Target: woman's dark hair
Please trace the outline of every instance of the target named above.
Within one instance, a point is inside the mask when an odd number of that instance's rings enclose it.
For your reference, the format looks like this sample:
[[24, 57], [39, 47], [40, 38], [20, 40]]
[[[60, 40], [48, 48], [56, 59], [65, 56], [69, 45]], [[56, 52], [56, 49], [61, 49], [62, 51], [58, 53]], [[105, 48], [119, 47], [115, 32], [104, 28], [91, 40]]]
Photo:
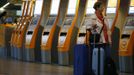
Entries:
[[93, 7], [96, 11], [98, 7], [99, 9], [101, 5], [102, 5], [104, 4], [100, 1], [99, 1], [95, 2], [95, 3]]

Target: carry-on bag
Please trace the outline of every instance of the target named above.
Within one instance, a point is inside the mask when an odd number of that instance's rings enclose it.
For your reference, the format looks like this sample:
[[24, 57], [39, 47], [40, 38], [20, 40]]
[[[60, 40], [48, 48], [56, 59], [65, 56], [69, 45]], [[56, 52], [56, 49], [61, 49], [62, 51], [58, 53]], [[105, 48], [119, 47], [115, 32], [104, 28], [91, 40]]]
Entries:
[[97, 49], [97, 47], [93, 49], [92, 63], [92, 69], [94, 74], [97, 75], [104, 75], [104, 68], [105, 54], [104, 49], [102, 47], [98, 47]]
[[[93, 47], [92, 61], [92, 70], [94, 75], [104, 75], [104, 66], [105, 56], [105, 52], [102, 46], [104, 44], [100, 43], [96, 43], [95, 39], [96, 37], [96, 35], [94, 35], [94, 43], [92, 43]], [[100, 39], [100, 38], [99, 37], [99, 39]]]
[[90, 71], [91, 68], [89, 66], [89, 47], [87, 45], [83, 44], [78, 44], [80, 45], [76, 45], [74, 49], [74, 67], [73, 65], [74, 69], [74, 74], [72, 75], [91, 75], [89, 74], [91, 70]]

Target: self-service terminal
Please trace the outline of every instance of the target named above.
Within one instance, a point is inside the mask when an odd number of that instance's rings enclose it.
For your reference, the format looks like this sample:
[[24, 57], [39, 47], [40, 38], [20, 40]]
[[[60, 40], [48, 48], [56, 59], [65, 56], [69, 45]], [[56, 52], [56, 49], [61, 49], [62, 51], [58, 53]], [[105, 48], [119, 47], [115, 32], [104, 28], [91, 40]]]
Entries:
[[30, 1], [29, 1], [27, 5], [27, 9], [26, 14], [23, 21], [22, 22], [20, 28], [18, 28], [18, 33], [17, 31], [16, 37], [14, 42], [15, 54], [15, 58], [20, 60], [23, 59], [23, 55], [24, 45], [26, 32], [30, 22], [31, 22], [31, 21], [33, 14], [34, 6], [35, 2], [36, 1], [32, 0]]
[[41, 47], [41, 52], [42, 58], [41, 58], [43, 63], [51, 63], [51, 51], [45, 49], [45, 46], [47, 43], [51, 29], [52, 29], [52, 25], [54, 24], [56, 17], [57, 16], [50, 17], [52, 16], [50, 16], [47, 23], [45, 28], [42, 34], [42, 38]]
[[[57, 13], [55, 20], [54, 18], [54, 23], [52, 22], [54, 24], [50, 24], [52, 25], [52, 29], [51, 27], [49, 33], [45, 33], [45, 36], [48, 36], [46, 44], [42, 44], [41, 47], [42, 61], [44, 63], [48, 63], [57, 64], [58, 62], [58, 53], [57, 49], [58, 39], [58, 35], [60, 31], [62, 25], [63, 25], [67, 12], [66, 14], [67, 11], [69, 0], [60, 0], [58, 8], [58, 15]], [[46, 29], [46, 28], [47, 27], [43, 28]]]
[[74, 60], [73, 57], [73, 53], [74, 55], [73, 51], [75, 44], [76, 44], [78, 32], [82, 22], [85, 15], [86, 6], [87, 2], [87, 0], [82, 1], [84, 0], [78, 0], [77, 3], [75, 14], [71, 24], [68, 30], [66, 35], [63, 35], [66, 37], [64, 42], [63, 45], [59, 45], [58, 43], [58, 61], [60, 65], [72, 65]]
[[[72, 16], [68, 17], [66, 17], [64, 24], [61, 30], [60, 30], [58, 42], [58, 47], [63, 47], [66, 39], [67, 38], [67, 34], [69, 29], [71, 26], [72, 22], [74, 18], [74, 16], [70, 17]], [[65, 53], [61, 54], [62, 53], [58, 52], [58, 63], [61, 65], [69, 64], [69, 55]], [[67, 57], [66, 58], [66, 56], [67, 56]], [[65, 58], [65, 59], [64, 60], [64, 58]]]
[[[22, 15], [19, 22], [16, 24], [16, 28], [14, 30], [12, 34], [11, 41], [11, 57], [16, 58], [17, 58], [17, 54], [16, 45], [16, 41], [18, 40], [16, 40], [18, 36], [20, 28], [24, 28], [22, 27], [25, 22], [26, 17], [28, 14], [29, 9], [28, 11], [30, 4], [29, 6], [30, 2], [31, 1], [23, 1], [22, 4], [23, 2], [23, 6]], [[30, 13], [30, 12], [29, 11], [29, 13]]]
[[64, 24], [62, 27], [62, 28], [59, 35], [58, 46], [62, 46], [64, 44], [68, 30], [70, 28], [72, 21], [74, 17], [73, 16], [71, 17], [66, 17]]
[[[26, 34], [25, 44], [27, 47], [30, 43], [33, 35], [33, 33], [35, 29], [40, 16], [36, 16], [38, 17], [33, 17], [33, 18], [29, 26]], [[23, 60], [29, 61], [30, 59], [30, 57], [29, 56], [33, 54], [32, 52], [28, 52], [28, 50], [24, 49], [24, 54], [23, 52], [24, 56]]]
[[134, 39], [133, 41], [134, 37], [134, 18], [130, 17], [128, 17], [126, 21], [126, 23], [123, 31], [121, 35], [120, 42], [119, 47], [120, 45], [119, 50], [119, 64], [120, 72], [129, 73], [134, 73]]

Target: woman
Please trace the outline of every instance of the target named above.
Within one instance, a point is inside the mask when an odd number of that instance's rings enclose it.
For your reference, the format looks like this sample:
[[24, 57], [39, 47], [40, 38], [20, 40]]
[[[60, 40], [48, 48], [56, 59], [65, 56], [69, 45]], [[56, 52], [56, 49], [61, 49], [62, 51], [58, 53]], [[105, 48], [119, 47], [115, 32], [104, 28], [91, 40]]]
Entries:
[[[106, 18], [103, 14], [104, 8], [103, 3], [101, 1], [97, 1], [94, 5], [93, 7], [95, 10], [95, 14], [96, 15], [92, 16], [92, 24], [91, 31], [92, 33], [96, 32], [96, 33], [100, 34], [99, 44], [100, 43], [104, 44], [103, 45], [103, 49], [104, 47], [107, 56], [110, 56], [110, 51], [111, 37], [111, 32], [109, 28], [108, 22]], [[91, 46], [93, 50], [93, 46], [91, 44]]]
[[[105, 56], [106, 54], [105, 58], [105, 62], [104, 66], [105, 68], [104, 67], [105, 71], [105, 75], [107, 75], [112, 72], [112, 74], [110, 75], [117, 75], [116, 68], [116, 67], [113, 60], [112, 59], [110, 55], [110, 53], [111, 47], [110, 49], [111, 41], [111, 32], [109, 28], [108, 22], [106, 18], [103, 14], [104, 8], [103, 3], [101, 1], [97, 1], [94, 5], [93, 7], [95, 10], [95, 16], [91, 18], [93, 19], [92, 22], [91, 32], [94, 33], [95, 32], [99, 34], [100, 34], [99, 44], [100, 43], [101, 43], [103, 48], [105, 51]], [[91, 54], [91, 56], [93, 51], [94, 45], [94, 44], [89, 45], [91, 46], [91, 52], [92, 50]], [[92, 63], [91, 64], [92, 66]]]

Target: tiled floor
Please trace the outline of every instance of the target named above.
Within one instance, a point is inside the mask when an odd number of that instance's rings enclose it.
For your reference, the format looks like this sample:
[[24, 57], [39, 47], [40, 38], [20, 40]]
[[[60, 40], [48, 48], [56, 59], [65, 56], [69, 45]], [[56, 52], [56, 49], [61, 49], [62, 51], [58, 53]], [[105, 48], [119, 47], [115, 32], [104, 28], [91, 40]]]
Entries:
[[62, 66], [52, 65], [46, 64], [34, 63], [24, 62], [12, 60], [8, 59], [9, 60], [5, 59], [0, 59], [0, 75], [73, 75], [73, 68], [71, 67]]
[[[73, 75], [73, 67], [62, 66], [54, 65], [46, 64], [36, 63], [32, 63], [19, 61], [8, 59], [0, 59], [0, 75]], [[118, 75], [134, 75], [134, 74], [129, 74], [121, 73]]]

